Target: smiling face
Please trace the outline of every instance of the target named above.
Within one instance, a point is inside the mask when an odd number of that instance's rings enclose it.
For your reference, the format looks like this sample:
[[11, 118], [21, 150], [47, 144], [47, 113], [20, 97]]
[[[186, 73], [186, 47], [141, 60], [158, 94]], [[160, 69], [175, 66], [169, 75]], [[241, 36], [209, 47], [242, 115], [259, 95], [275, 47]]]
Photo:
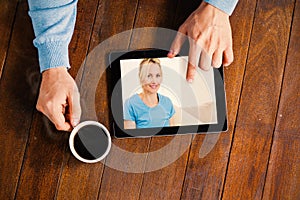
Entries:
[[142, 71], [141, 69], [140, 79], [144, 93], [151, 93], [149, 94], [157, 93], [158, 90], [162, 81], [162, 73], [160, 65], [157, 63], [149, 62], [151, 63], [145, 63], [141, 65]]

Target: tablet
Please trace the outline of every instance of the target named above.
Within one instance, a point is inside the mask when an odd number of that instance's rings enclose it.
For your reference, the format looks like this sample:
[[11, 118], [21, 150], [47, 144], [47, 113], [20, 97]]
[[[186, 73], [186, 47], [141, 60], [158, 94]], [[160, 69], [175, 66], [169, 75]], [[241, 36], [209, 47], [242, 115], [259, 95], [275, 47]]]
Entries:
[[156, 49], [148, 49], [146, 50], [140, 50], [121, 52], [111, 52], [109, 56], [110, 69], [111, 115], [113, 120], [112, 127], [115, 137], [119, 138], [138, 137], [145, 137], [194, 133], [211, 133], [225, 131], [227, 130], [227, 118], [225, 93], [223, 75], [223, 67], [217, 68], [212, 67], [208, 72], [197, 68], [193, 83], [190, 83], [186, 80], [186, 74], [188, 62], [188, 55], [178, 55], [172, 59], [167, 57], [168, 51]]

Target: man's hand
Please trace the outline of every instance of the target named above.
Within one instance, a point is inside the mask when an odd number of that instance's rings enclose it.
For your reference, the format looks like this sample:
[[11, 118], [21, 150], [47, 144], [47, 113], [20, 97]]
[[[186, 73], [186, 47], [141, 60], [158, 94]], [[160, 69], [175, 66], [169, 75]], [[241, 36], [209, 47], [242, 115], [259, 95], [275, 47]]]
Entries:
[[79, 91], [75, 82], [68, 72], [65, 67], [59, 67], [57, 68], [52, 68], [43, 72], [42, 77], [42, 82], [40, 87], [40, 91], [37, 103], [36, 108], [50, 119], [54, 124], [57, 129], [63, 131], [71, 131], [72, 127], [76, 126], [79, 123], [81, 114], [80, 99]]
[[189, 54], [189, 60], [186, 78], [189, 82], [193, 81], [196, 70], [197, 65], [204, 70], [208, 70], [211, 66], [216, 67], [220, 67], [222, 63], [225, 67], [229, 65], [233, 62], [232, 37], [231, 28], [229, 19], [229, 15], [225, 13], [217, 8], [205, 2], [202, 2], [198, 9], [193, 12], [188, 18], [180, 27], [176, 36], [172, 44], [169, 52], [168, 57], [172, 58], [177, 55], [180, 51], [181, 47], [184, 42], [187, 34], [189, 41], [190, 45]]

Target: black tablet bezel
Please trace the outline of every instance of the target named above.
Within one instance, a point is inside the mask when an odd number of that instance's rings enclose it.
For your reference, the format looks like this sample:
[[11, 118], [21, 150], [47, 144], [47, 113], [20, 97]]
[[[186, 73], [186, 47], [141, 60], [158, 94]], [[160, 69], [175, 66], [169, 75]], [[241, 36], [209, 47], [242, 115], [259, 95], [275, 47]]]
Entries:
[[[122, 93], [121, 72], [120, 60], [129, 59], [152, 58], [156, 58], [167, 57], [168, 51], [164, 50], [156, 49], [146, 49], [148, 50], [143, 50], [112, 52], [109, 54], [109, 58], [111, 87], [110, 95], [111, 99], [110, 105], [111, 109], [110, 108], [113, 121], [112, 125], [112, 129], [116, 138], [144, 137], [168, 135], [184, 134], [191, 133], [213, 133], [218, 132], [227, 131], [227, 118], [226, 103], [224, 82], [223, 73], [223, 67], [213, 69], [214, 74], [215, 86], [215, 92], [217, 112], [217, 123], [211, 124], [204, 124], [184, 126], [176, 126], [153, 128], [128, 129], [124, 129], [123, 124], [123, 104]], [[118, 126], [119, 123], [122, 127]], [[183, 56], [182, 54], [177, 56]]]

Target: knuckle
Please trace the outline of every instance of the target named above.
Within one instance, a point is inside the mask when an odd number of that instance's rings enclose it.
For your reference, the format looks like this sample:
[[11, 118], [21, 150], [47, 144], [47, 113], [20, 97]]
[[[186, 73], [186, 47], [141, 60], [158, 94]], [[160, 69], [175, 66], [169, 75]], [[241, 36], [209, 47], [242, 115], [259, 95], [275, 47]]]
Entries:
[[183, 33], [185, 29], [185, 25], [183, 24], [179, 27], [178, 31], [181, 33]]
[[192, 30], [191, 31], [191, 35], [190, 36], [191, 38], [196, 40], [197, 41], [198, 41], [199, 35], [199, 31], [195, 29], [194, 29]]
[[70, 89], [69, 94], [76, 97], [77, 95], [78, 97], [80, 93], [78, 88], [76, 84], [74, 84], [70, 86]]
[[53, 102], [52, 101], [49, 101], [45, 102], [45, 107], [49, 110], [51, 110], [53, 106]]
[[36, 105], [36, 109], [41, 112], [42, 112], [42, 107], [38, 102]]
[[55, 124], [56, 129], [60, 131], [64, 131], [65, 130], [63, 126], [60, 124]]

